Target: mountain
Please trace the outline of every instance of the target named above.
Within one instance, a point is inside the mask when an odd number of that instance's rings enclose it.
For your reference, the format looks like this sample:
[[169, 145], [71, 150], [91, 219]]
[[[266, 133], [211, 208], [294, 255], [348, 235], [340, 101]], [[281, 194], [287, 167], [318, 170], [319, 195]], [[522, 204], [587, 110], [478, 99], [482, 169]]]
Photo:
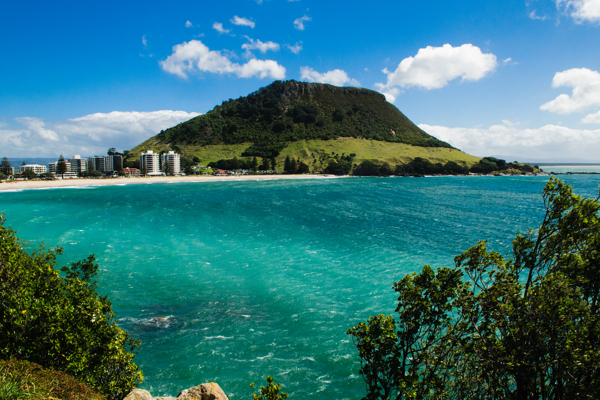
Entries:
[[[227, 100], [209, 112], [161, 132], [128, 152], [128, 159], [132, 160], [148, 149], [160, 151], [173, 149], [189, 156], [197, 156], [204, 161], [235, 156], [269, 158], [281, 158], [287, 152], [297, 152], [299, 157], [314, 165], [318, 164], [317, 153], [325, 151], [323, 147], [331, 147], [333, 153], [347, 147], [356, 148], [357, 159], [369, 157], [379, 159], [378, 146], [393, 149], [388, 155], [393, 164], [434, 153], [439, 157], [427, 157], [436, 160], [456, 160], [471, 164], [477, 162], [478, 158], [467, 155], [421, 130], [393, 105], [387, 102], [382, 94], [366, 89], [292, 81], [277, 81], [245, 97]], [[343, 145], [323, 146], [341, 141], [346, 141]]]

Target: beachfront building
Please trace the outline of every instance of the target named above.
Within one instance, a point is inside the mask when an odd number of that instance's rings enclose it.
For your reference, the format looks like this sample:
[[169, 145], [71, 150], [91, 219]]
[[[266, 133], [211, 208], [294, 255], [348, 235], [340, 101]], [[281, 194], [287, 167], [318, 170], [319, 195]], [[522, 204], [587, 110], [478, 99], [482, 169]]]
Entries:
[[42, 174], [47, 172], [47, 167], [42, 165], [35, 164], [31, 164], [29, 165], [23, 165], [19, 167], [19, 172], [23, 172], [28, 170], [32, 171], [38, 175]]
[[165, 165], [168, 164], [169, 166], [168, 170], [170, 174], [177, 175], [181, 174], [180, 163], [181, 163], [180, 154], [173, 152], [175, 151], [170, 151], [167, 153], [161, 154], [161, 162], [162, 170], [165, 171]]
[[78, 155], [74, 155], [73, 158], [72, 158], [67, 161], [70, 165], [70, 172], [73, 172], [77, 174], [80, 174], [86, 171], [87, 171], [87, 160], [83, 158], [83, 159]]
[[140, 170], [136, 168], [130, 168], [126, 167], [122, 169], [124, 174], [125, 172], [126, 176], [133, 177], [139, 177], [140, 175]]
[[[48, 172], [50, 172], [56, 174], [57, 172], [58, 165], [58, 161], [56, 161], [56, 162], [48, 164]], [[65, 164], [67, 168], [66, 171], [68, 173], [72, 172], [72, 167], [70, 163], [66, 161], [65, 160]]]
[[89, 158], [88, 161], [94, 169], [101, 172], [105, 174], [109, 174], [115, 171], [122, 169], [122, 155], [107, 155], [105, 156], [94, 156]]
[[141, 153], [140, 158], [140, 166], [142, 170], [145, 168], [146, 174], [151, 176], [162, 175], [160, 171], [159, 154], [155, 154], [152, 150], [149, 150], [145, 153]]

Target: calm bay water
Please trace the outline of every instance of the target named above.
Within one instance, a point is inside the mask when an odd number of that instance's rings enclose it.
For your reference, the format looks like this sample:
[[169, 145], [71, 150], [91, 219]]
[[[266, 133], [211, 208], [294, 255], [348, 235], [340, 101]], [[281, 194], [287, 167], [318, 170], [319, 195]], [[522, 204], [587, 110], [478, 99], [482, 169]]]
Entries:
[[[492, 249], [508, 254], [515, 234], [540, 225], [543, 208], [540, 195], [548, 177], [443, 177], [435, 178], [364, 178], [160, 184], [0, 192], [0, 209], [21, 238], [29, 240], [31, 249], [42, 242], [48, 247], [59, 246], [66, 248], [61, 263], [73, 262], [95, 253], [100, 265], [99, 284], [102, 293], [109, 295], [121, 325], [144, 343], [136, 359], [146, 377], [143, 387], [155, 395], [176, 395], [180, 390], [209, 381], [218, 382], [233, 399], [250, 398], [250, 381], [259, 385], [271, 374], [293, 398], [338, 399], [360, 399], [365, 391], [355, 349], [345, 330], [377, 313], [392, 314], [396, 306], [392, 283], [428, 264], [437, 267], [453, 265], [453, 258], [481, 239], [488, 239]], [[596, 197], [600, 176], [562, 176], [574, 186], [577, 193]]]

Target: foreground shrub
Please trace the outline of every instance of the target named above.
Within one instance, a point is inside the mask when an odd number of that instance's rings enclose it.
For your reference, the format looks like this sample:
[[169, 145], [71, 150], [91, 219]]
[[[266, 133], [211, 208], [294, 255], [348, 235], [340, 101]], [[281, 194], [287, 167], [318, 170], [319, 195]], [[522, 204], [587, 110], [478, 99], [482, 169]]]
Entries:
[[0, 217], [0, 359], [14, 358], [34, 362], [44, 367], [65, 372], [97, 390], [109, 399], [122, 398], [142, 381], [143, 377], [133, 360], [140, 342], [129, 338], [127, 332], [118, 327], [110, 303], [107, 298], [96, 293], [97, 284], [93, 280], [98, 268], [93, 255], [84, 260], [62, 268], [63, 277], [56, 268], [56, 256], [62, 254], [62, 249], [47, 250], [42, 246], [29, 255], [24, 249], [26, 244], [17, 238], [14, 230], [3, 226], [5, 221], [3, 213]]

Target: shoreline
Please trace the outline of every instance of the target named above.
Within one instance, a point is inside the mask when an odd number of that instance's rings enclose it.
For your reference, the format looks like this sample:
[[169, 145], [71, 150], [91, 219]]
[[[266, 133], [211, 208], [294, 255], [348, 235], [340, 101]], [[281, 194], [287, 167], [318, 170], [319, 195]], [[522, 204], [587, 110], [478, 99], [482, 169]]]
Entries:
[[7, 191], [37, 189], [65, 188], [103, 186], [114, 186], [134, 184], [177, 183], [212, 182], [255, 181], [262, 181], [286, 179], [331, 179], [334, 175], [319, 175], [308, 174], [304, 175], [253, 175], [231, 176], [193, 176], [171, 177], [143, 177], [121, 178], [93, 179], [87, 178], [58, 180], [4, 181], [0, 183], [0, 192]]

